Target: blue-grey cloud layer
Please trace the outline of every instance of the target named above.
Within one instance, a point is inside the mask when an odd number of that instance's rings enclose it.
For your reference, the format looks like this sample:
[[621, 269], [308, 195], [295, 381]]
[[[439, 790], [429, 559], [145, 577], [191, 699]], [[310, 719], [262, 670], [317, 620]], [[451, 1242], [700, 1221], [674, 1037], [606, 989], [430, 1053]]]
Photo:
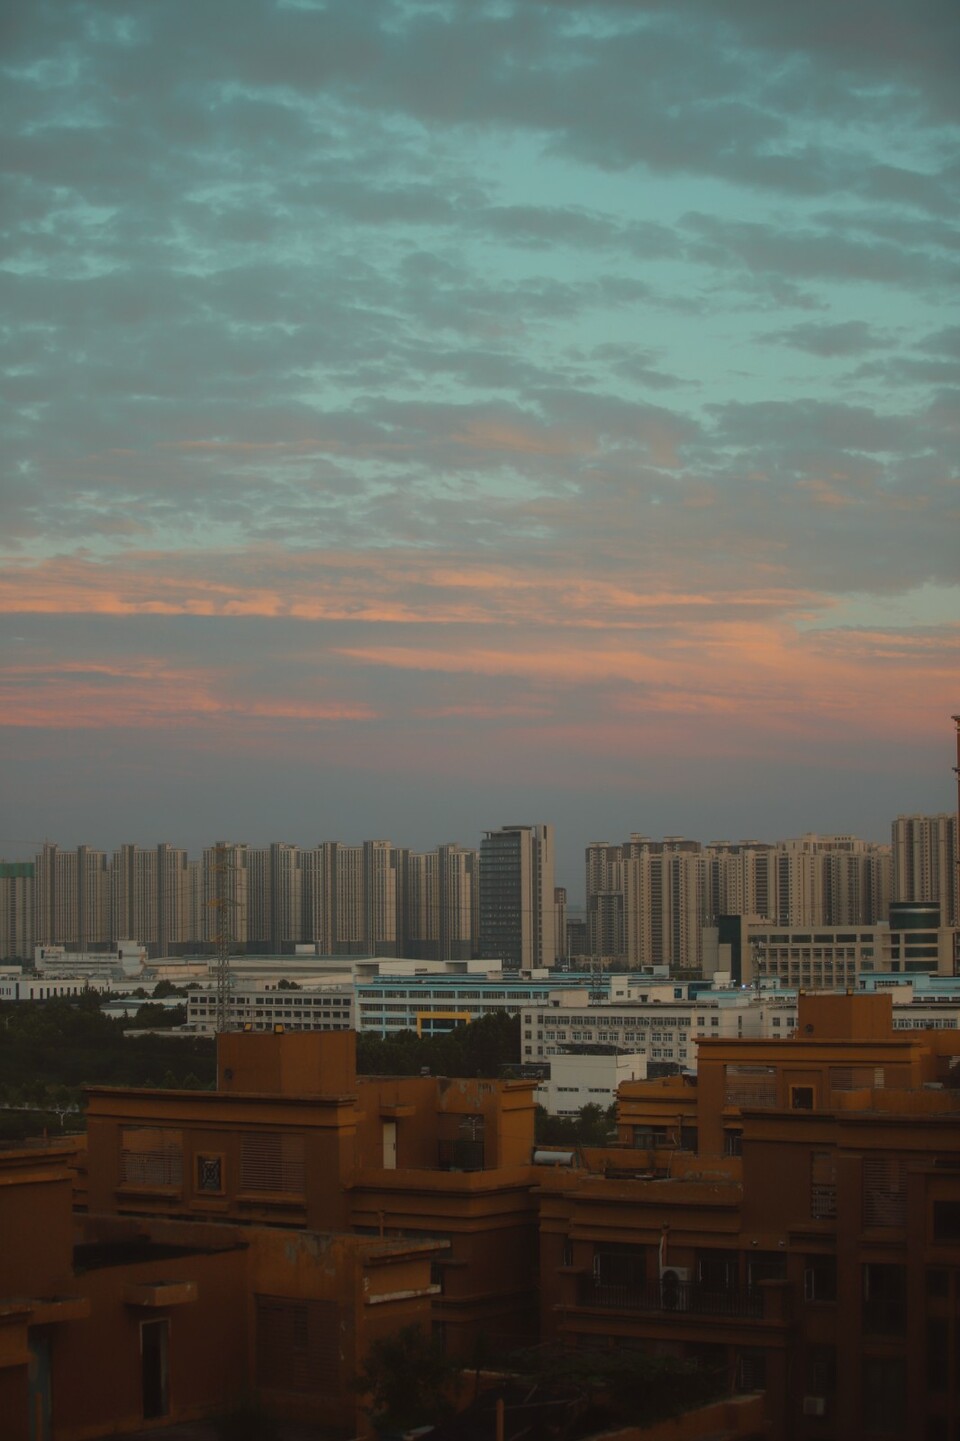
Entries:
[[[704, 594], [718, 624], [750, 604], [773, 624], [870, 622], [869, 597], [915, 596], [924, 625], [956, 621], [958, 331], [948, 310], [959, 286], [960, 12], [953, 1], [700, 0], [680, 7], [650, 0], [271, 3], [267, 0], [26, 1], [5, 7], [1, 358], [7, 399], [2, 531], [11, 607], [88, 614], [98, 588], [131, 662], [151, 650], [149, 610], [284, 612], [330, 617], [331, 597], [311, 591], [309, 556], [393, 557], [367, 632], [375, 669], [350, 688], [325, 641], [316, 675], [389, 721], [406, 707], [397, 655], [426, 643], [390, 628], [464, 616], [407, 558], [425, 553], [470, 578], [470, 624], [496, 625], [523, 653], [526, 624], [595, 631], [629, 626], [644, 589]], [[551, 597], [552, 618], [494, 598], [485, 565]], [[285, 635], [288, 668], [250, 666], [249, 703], [302, 675], [303, 652]], [[521, 695], [522, 704], [583, 736], [591, 707], [565, 698]], [[361, 559], [342, 579], [344, 612], [364, 610]], [[449, 709], [451, 683], [424, 661], [417, 681]], [[76, 655], [51, 618], [47, 666]], [[942, 704], [930, 670], [918, 682], [920, 707]], [[566, 579], [580, 597], [568, 616], [556, 607]], [[101, 634], [81, 631], [105, 666]], [[599, 602], [600, 586], [638, 600]], [[272, 645], [250, 630], [253, 652]]]

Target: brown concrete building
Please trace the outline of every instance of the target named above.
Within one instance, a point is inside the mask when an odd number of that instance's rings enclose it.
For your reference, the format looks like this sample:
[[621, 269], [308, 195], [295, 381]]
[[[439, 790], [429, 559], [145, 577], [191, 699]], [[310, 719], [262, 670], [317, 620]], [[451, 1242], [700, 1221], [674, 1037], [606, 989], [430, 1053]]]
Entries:
[[362, 1233], [443, 1243], [434, 1265], [434, 1323], [452, 1355], [470, 1358], [482, 1334], [521, 1345], [536, 1338], [537, 1203], [531, 1187], [535, 1083], [435, 1078], [357, 1078], [355, 1068], [355, 1032], [286, 1034], [230, 1033], [219, 1038], [219, 1085], [216, 1093], [93, 1089], [88, 1096], [89, 1205], [92, 1212], [187, 1218]]
[[621, 1090], [619, 1148], [588, 1155], [589, 1172], [548, 1175], [541, 1185], [542, 1328], [573, 1343], [644, 1344], [716, 1367], [741, 1389], [764, 1389], [771, 1435], [785, 1441], [956, 1437], [960, 1432], [960, 1397], [955, 1360], [960, 1351], [960, 1092], [949, 1088], [960, 1044], [951, 1033], [894, 1034], [889, 997], [801, 996], [797, 1034], [792, 1039], [701, 1042], [698, 1079], [627, 1083]]
[[371, 1341], [406, 1324], [428, 1324], [434, 1244], [269, 1227], [135, 1217], [73, 1215], [73, 1158], [56, 1150], [0, 1155], [0, 1432], [7, 1441], [71, 1441], [230, 1411], [244, 1404], [331, 1427], [339, 1434], [355, 1435], [365, 1421], [352, 1382]]
[[144, 1424], [218, 1413], [247, 1400], [280, 1415], [316, 1421], [353, 1436], [366, 1424], [353, 1383], [372, 1340], [412, 1322], [442, 1331], [451, 1353], [470, 1358], [482, 1333], [519, 1344], [533, 1340], [536, 1327], [536, 1199], [532, 1190], [533, 1082], [356, 1078], [354, 1033], [231, 1034], [221, 1038], [216, 1092], [90, 1090], [87, 1151], [20, 1152], [0, 1157], [0, 1234], [7, 1240], [0, 1261], [0, 1407], [11, 1441], [74, 1441]]
[[584, 1153], [576, 1166], [533, 1165], [533, 1082], [356, 1077], [353, 1033], [230, 1034], [220, 1038], [218, 1088], [212, 1092], [90, 1090], [88, 1145], [0, 1155], [0, 1434], [14, 1441], [72, 1441], [226, 1411], [243, 1400], [353, 1436], [365, 1423], [352, 1383], [373, 1340], [410, 1322], [437, 1329], [451, 1354], [471, 1362], [485, 1339], [500, 1346], [559, 1337], [573, 1345], [637, 1345], [696, 1360], [719, 1373], [730, 1390], [763, 1392], [768, 1432], [773, 1441], [956, 1441], [960, 1428], [960, 1115], [960, 1035], [893, 1031], [890, 996], [801, 995], [796, 1034], [783, 1040], [702, 1040], [698, 1075], [622, 1086], [616, 1147]]

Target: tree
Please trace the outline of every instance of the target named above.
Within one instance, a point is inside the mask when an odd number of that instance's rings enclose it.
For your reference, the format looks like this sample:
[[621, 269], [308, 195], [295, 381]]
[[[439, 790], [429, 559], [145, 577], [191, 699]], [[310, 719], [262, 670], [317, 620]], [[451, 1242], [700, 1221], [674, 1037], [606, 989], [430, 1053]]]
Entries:
[[133, 1029], [158, 1028], [170, 1028], [184, 1024], [186, 1020], [186, 1007], [179, 1005], [172, 1007], [166, 1007], [159, 1003], [146, 1002], [139, 1007], [131, 1023]]
[[508, 1369], [548, 1392], [579, 1392], [597, 1429], [616, 1423], [646, 1426], [707, 1404], [725, 1391], [725, 1378], [722, 1372], [701, 1368], [696, 1363], [647, 1351], [620, 1347], [605, 1351], [586, 1347], [570, 1350], [555, 1343], [524, 1352], [514, 1358]]
[[460, 1368], [444, 1355], [443, 1351], [420, 1326], [410, 1325], [395, 1333], [375, 1340], [368, 1350], [364, 1369], [355, 1382], [356, 1390], [369, 1397], [367, 1410], [377, 1431], [403, 1429], [440, 1420], [454, 1411], [449, 1392], [460, 1373]]
[[615, 1106], [605, 1109], [593, 1103], [589, 1103], [580, 1109], [576, 1117], [559, 1117], [550, 1115], [543, 1107], [538, 1105], [535, 1116], [535, 1138], [537, 1142], [550, 1145], [605, 1147], [615, 1134]]
[[418, 1037], [415, 1032], [407, 1030], [380, 1037], [370, 1033], [360, 1033], [358, 1037], [358, 1070], [360, 1074], [415, 1075], [425, 1068], [432, 1074], [454, 1077], [498, 1076], [505, 1066], [516, 1064], [520, 1053], [520, 1016], [511, 1016], [505, 1012], [493, 1012], [469, 1024], [460, 1025], [449, 1032], [429, 1037]]

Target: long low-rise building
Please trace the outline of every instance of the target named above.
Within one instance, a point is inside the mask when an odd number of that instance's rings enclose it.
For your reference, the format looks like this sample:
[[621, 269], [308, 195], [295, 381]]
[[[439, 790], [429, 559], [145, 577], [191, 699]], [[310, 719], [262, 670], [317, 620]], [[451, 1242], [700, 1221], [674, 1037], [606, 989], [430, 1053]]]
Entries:
[[142, 974], [147, 961], [147, 949], [134, 939], [123, 939], [109, 950], [83, 951], [71, 951], [60, 945], [36, 946], [34, 952], [34, 967], [38, 974], [54, 976], [72, 976], [87, 975], [93, 977], [130, 977]]
[[[581, 991], [588, 977], [571, 973], [560, 976], [548, 971], [516, 974], [503, 972], [486, 960], [482, 973], [462, 962], [428, 963], [383, 958], [342, 962], [327, 967], [303, 964], [295, 970], [279, 964], [258, 971], [232, 966], [233, 983], [228, 1010], [229, 1026], [268, 1030], [279, 1023], [290, 1029], [353, 1029], [385, 1035], [408, 1029], [420, 1035], [440, 1034], [498, 1011], [516, 1014], [526, 1006], [545, 1002], [551, 993], [568, 989]], [[214, 1031], [216, 1024], [215, 988], [211, 982], [189, 993], [187, 1024], [199, 1031]], [[609, 994], [610, 976], [591, 981], [596, 995]]]
[[0, 1001], [25, 1002], [47, 1000], [62, 997], [77, 997], [91, 988], [90, 978], [83, 976], [72, 976], [56, 978], [26, 974], [18, 967], [3, 969], [0, 973]]
[[[531, 1062], [562, 1055], [577, 1047], [600, 1045], [643, 1056], [648, 1063], [672, 1063], [683, 1069], [695, 1069], [697, 1041], [708, 1039], [788, 1035], [796, 1026], [796, 998], [792, 993], [775, 989], [759, 994], [742, 990], [700, 990], [683, 995], [655, 996], [655, 988], [640, 991], [636, 999], [628, 994], [615, 995], [608, 1000], [593, 999], [585, 989], [551, 993], [544, 1003], [527, 1007], [522, 1014], [521, 1060]], [[671, 993], [685, 988], [670, 986]]]

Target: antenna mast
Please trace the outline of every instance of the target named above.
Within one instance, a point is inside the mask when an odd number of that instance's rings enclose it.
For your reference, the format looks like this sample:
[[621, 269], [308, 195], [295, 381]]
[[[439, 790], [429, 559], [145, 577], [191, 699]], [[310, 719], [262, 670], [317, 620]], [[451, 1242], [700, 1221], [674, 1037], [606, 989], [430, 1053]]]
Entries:
[[231, 984], [229, 959], [233, 942], [232, 909], [238, 904], [235, 895], [230, 893], [236, 888], [227, 881], [235, 875], [236, 867], [229, 855], [230, 848], [224, 841], [215, 844], [213, 868], [215, 885], [214, 895], [209, 904], [216, 909], [216, 929], [215, 936], [216, 956], [215, 969], [216, 991], [215, 1029], [218, 1034], [227, 1031], [229, 1027], [229, 1007]]
[[[954, 974], [960, 974], [960, 908], [960, 845], [960, 713], [952, 716], [956, 731], [957, 763], [953, 768], [957, 781], [957, 816], [955, 850], [954, 857], [956, 874], [952, 879], [954, 888], [953, 897], [955, 902], [954, 911], [954, 924], [957, 928], [954, 932]], [[941, 914], [941, 924], [945, 923], [949, 901], [945, 896]]]

